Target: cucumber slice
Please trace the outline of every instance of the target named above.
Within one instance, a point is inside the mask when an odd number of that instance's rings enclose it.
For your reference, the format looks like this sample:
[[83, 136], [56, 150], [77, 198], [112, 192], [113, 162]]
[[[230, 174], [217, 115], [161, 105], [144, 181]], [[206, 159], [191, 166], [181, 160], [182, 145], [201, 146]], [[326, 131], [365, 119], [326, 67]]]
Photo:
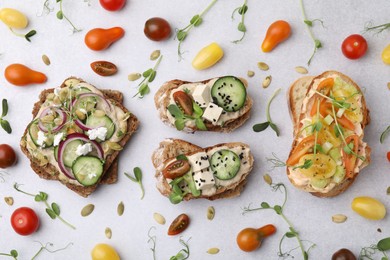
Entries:
[[85, 186], [90, 186], [96, 184], [102, 175], [103, 173], [103, 163], [99, 158], [92, 156], [79, 156], [74, 162], [72, 166], [72, 171], [74, 175], [78, 182]]
[[76, 151], [78, 146], [83, 144], [84, 143], [80, 140], [77, 140], [77, 139], [68, 143], [64, 149], [62, 157], [64, 164], [67, 167], [72, 167], [73, 163], [73, 162], [80, 156], [76, 154]]
[[91, 90], [85, 87], [81, 87], [76, 89], [75, 90], [75, 94], [77, 98], [80, 94], [92, 92]]
[[342, 163], [340, 148], [339, 148], [335, 147], [337, 148], [332, 148], [329, 152], [329, 156], [335, 161], [337, 165], [341, 165]]
[[215, 177], [221, 180], [228, 180], [234, 178], [237, 174], [239, 170], [241, 165], [241, 161], [238, 155], [232, 151], [228, 150], [221, 150], [214, 153], [211, 158], [210, 165], [211, 163], [211, 168]]
[[[38, 144], [38, 133], [40, 130], [38, 126], [38, 121], [33, 121], [30, 125], [28, 131], [31, 138], [31, 139], [35, 145], [40, 147], [42, 146]], [[45, 146], [41, 148], [47, 148], [52, 146], [54, 138], [53, 135], [46, 133], [45, 134], [46, 139], [44, 142]]]
[[225, 111], [230, 112], [238, 111], [240, 109], [244, 106], [246, 98], [246, 89], [244, 85], [241, 80], [233, 76], [227, 76], [220, 78], [216, 81], [212, 87], [211, 91], [211, 95], [213, 99], [214, 103], [223, 108]]
[[[74, 111], [78, 110], [79, 109], [83, 109], [87, 111], [87, 112], [91, 112], [96, 106], [97, 105], [97, 101], [96, 97], [92, 96], [82, 96], [84, 97], [79, 97], [73, 107]], [[82, 94], [81, 92], [80, 94]]]
[[310, 181], [310, 183], [313, 187], [321, 189], [325, 188], [330, 182], [330, 179], [328, 178], [320, 179], [312, 178]]
[[55, 146], [54, 149], [53, 153], [54, 151], [54, 157], [57, 162], [58, 162], [58, 150], [59, 146]]
[[[93, 128], [99, 127], [103, 127], [107, 128], [107, 132], [105, 140], [111, 139], [109, 138], [111, 138], [115, 131], [115, 125], [111, 119], [107, 116], [98, 117], [93, 115], [88, 116], [88, 117], [85, 124], [86, 124], [86, 126]], [[104, 140], [100, 140], [100, 141], [104, 141]]]
[[344, 179], [346, 174], [346, 172], [343, 166], [338, 166], [340, 165], [336, 166], [336, 171], [333, 177], [332, 177], [334, 182], [338, 183], [337, 184], [341, 183]]

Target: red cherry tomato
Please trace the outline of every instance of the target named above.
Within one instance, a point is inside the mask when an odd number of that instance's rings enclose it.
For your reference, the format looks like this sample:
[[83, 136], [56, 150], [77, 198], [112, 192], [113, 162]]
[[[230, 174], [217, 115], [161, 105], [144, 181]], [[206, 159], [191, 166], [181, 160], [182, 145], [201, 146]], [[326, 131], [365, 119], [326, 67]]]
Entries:
[[144, 28], [144, 32], [145, 36], [151, 40], [156, 41], [161, 41], [169, 38], [169, 37], [171, 33], [171, 29], [170, 25], [165, 19], [157, 17], [153, 17], [146, 21]]
[[168, 231], [168, 235], [176, 235], [181, 233], [188, 227], [190, 220], [187, 214], [180, 214], [179, 216], [175, 218], [175, 219], [171, 224]]
[[24, 236], [29, 235], [33, 233], [38, 230], [39, 224], [39, 219], [33, 209], [26, 207], [22, 207], [17, 209], [13, 212], [13, 213], [11, 217], [11, 224], [16, 233], [17, 233]]
[[0, 168], [6, 168], [12, 166], [16, 161], [16, 156], [15, 152], [12, 147], [6, 144], [0, 144]]
[[344, 55], [346, 57], [350, 59], [358, 59], [364, 55], [366, 53], [368, 46], [367, 42], [363, 36], [356, 34], [355, 34], [348, 36], [343, 42], [341, 48]]
[[99, 0], [100, 3], [103, 8], [109, 11], [117, 11], [123, 8], [126, 3], [126, 0]]
[[390, 150], [387, 154], [387, 158], [390, 163]]

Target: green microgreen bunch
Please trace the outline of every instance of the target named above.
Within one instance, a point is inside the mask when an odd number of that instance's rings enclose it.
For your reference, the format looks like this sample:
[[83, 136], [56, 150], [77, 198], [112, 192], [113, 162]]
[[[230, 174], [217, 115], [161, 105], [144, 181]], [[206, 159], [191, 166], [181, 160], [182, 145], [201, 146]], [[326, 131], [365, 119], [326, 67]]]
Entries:
[[345, 97], [340, 100], [337, 100], [333, 95], [327, 96], [318, 91], [315, 91], [317, 94], [329, 100], [335, 106], [339, 108], [344, 109], [349, 111], [353, 111], [353, 109], [351, 109], [351, 103], [345, 101], [357, 95], [361, 93], [357, 92], [348, 97]]
[[390, 237], [388, 237], [381, 240], [376, 244], [374, 244], [368, 247], [363, 247], [360, 252], [359, 257], [360, 260], [372, 260], [379, 259], [376, 254], [381, 254], [380, 259], [383, 260], [389, 260], [389, 257], [386, 252], [390, 250]]
[[125, 172], [124, 174], [132, 181], [139, 184], [139, 185], [141, 189], [141, 201], [144, 197], [144, 193], [145, 194], [144, 188], [142, 182], [142, 172], [140, 168], [139, 167], [135, 167], [133, 170], [134, 174], [134, 177], [133, 177], [129, 174]]
[[[291, 222], [284, 213], [284, 208], [287, 202], [287, 190], [284, 184], [282, 183], [275, 184], [271, 183], [270, 186], [274, 192], [281, 191], [284, 195], [284, 200], [282, 205], [276, 205], [272, 206], [266, 202], [262, 202], [260, 208], [251, 208], [250, 205], [243, 209], [243, 214], [255, 211], [264, 210], [273, 210], [277, 215], [281, 216], [284, 221], [286, 222], [289, 227], [289, 231], [286, 232], [282, 237], [279, 243], [279, 247], [278, 254], [279, 257], [292, 257], [291, 252], [299, 247], [300, 249], [304, 260], [310, 259], [308, 254], [311, 248], [316, 245], [312, 242], [308, 249], [305, 249], [303, 242], [297, 230], [293, 226]], [[298, 247], [286, 252], [283, 250], [282, 245], [285, 238], [295, 238], [298, 243]]]
[[170, 256], [170, 260], [184, 260], [189, 258], [190, 254], [190, 249], [188, 243], [191, 238], [190, 238], [186, 241], [185, 241], [180, 237], [179, 241], [180, 243], [184, 248], [180, 250], [177, 254], [171, 257]]
[[300, 0], [300, 5], [303, 17], [304, 20], [303, 20], [306, 25], [310, 36], [314, 43], [314, 49], [312, 54], [309, 59], [307, 63], [308, 65], [309, 66], [314, 56], [318, 50], [318, 49], [322, 48], [322, 44], [320, 40], [315, 37], [312, 30], [313, 25], [315, 21], [320, 21], [323, 26], [323, 22], [322, 21], [318, 19], [310, 20], [308, 19], [306, 14], [303, 2], [303, 0]]
[[13, 133], [12, 132], [12, 129], [8, 121], [5, 119], [4, 118], [8, 113], [8, 104], [7, 99], [3, 99], [2, 102], [2, 113], [0, 119], [0, 124], [3, 129], [9, 134]]
[[10, 31], [15, 35], [19, 37], [25, 38], [28, 42], [31, 42], [31, 39], [30, 38], [34, 36], [37, 33], [36, 30], [32, 30], [25, 34], [15, 32], [11, 27], [9, 27]]
[[179, 62], [182, 58], [183, 51], [182, 53], [181, 51], [181, 45], [187, 36], [189, 32], [193, 27], [197, 27], [201, 25], [203, 21], [203, 17], [211, 8], [217, 1], [218, 0], [212, 0], [212, 2], [199, 14], [194, 15], [190, 20], [190, 24], [185, 27], [181, 29], [178, 29], [176, 33], [176, 37], [179, 42], [178, 46], [178, 50]]
[[169, 196], [169, 199], [172, 204], [177, 204], [183, 201], [183, 199], [189, 192], [190, 191], [185, 191], [183, 192], [179, 186], [179, 183], [184, 180], [184, 177], [180, 177], [175, 179], [169, 183], [171, 187], [172, 190]]
[[8, 253], [0, 253], [0, 256], [12, 257], [13, 259], [17, 260], [18, 254], [17, 250], [14, 249], [12, 250]]
[[60, 215], [60, 208], [58, 204], [54, 202], [49, 205], [48, 200], [47, 202], [48, 197], [47, 193], [41, 191], [37, 194], [32, 194], [24, 191], [19, 188], [20, 184], [15, 183], [14, 186], [15, 190], [22, 193], [33, 197], [36, 202], [42, 202], [45, 204], [46, 208], [46, 212], [52, 220], [57, 218], [62, 222], [69, 227], [73, 229], [77, 229], [75, 227], [63, 219]]
[[390, 126], [388, 126], [382, 133], [380, 136], [380, 143], [383, 143], [385, 139], [390, 132]]
[[366, 22], [363, 33], [370, 32], [372, 32], [376, 34], [379, 34], [384, 31], [390, 28], [390, 23], [388, 23], [377, 25], [373, 25], [373, 22], [371, 21], [367, 23]]
[[245, 15], [248, 9], [247, 2], [247, 0], [244, 0], [244, 2], [242, 6], [236, 8], [233, 12], [231, 17], [233, 21], [235, 13], [237, 13], [241, 16], [241, 20], [238, 25], [237, 27], [238, 31], [242, 32], [243, 33], [241, 38], [237, 40], [233, 41], [233, 43], [237, 43], [242, 41], [245, 36], [247, 29], [246, 31], [245, 20]]
[[266, 111], [267, 121], [262, 123], [256, 124], [253, 127], [253, 131], [258, 132], [265, 131], [263, 130], [267, 129], [269, 125], [275, 132], [278, 137], [280, 133], [278, 127], [273, 122], [270, 115], [270, 106], [273, 100], [277, 95], [280, 91], [281, 90], [279, 87], [279, 89], [275, 91], [275, 92], [269, 100], [267, 104], [267, 105]]
[[[267, 162], [271, 163], [272, 164], [271, 171], [275, 169], [275, 168], [282, 167], [291, 166], [289, 165], [288, 165], [283, 161], [279, 158], [277, 156], [274, 152], [273, 154], [272, 152], [273, 158], [266, 158]], [[291, 169], [295, 170], [296, 169], [309, 169], [313, 164], [312, 160], [308, 159], [305, 159], [304, 164], [295, 166]]]
[[[65, 19], [72, 27], [73, 31], [73, 33], [79, 32], [82, 30], [77, 28], [65, 14], [63, 10], [63, 0], [56, 0], [56, 3], [59, 3], [59, 9], [56, 14], [57, 19], [61, 20]], [[45, 0], [45, 1], [43, 5], [43, 13], [45, 13], [47, 14], [55, 10], [53, 9], [55, 8], [50, 8], [50, 0]], [[86, 1], [84, 2], [89, 2], [87, 1]]]
[[149, 83], [153, 82], [157, 74], [157, 71], [156, 71], [163, 57], [162, 54], [158, 59], [154, 67], [152, 68], [150, 68], [143, 72], [142, 75], [144, 79], [138, 84], [138, 92], [132, 97], [135, 97], [139, 95], [139, 98], [143, 98], [146, 94], [150, 93]]
[[148, 236], [149, 238], [147, 242], [152, 244], [150, 248], [151, 252], [152, 250], [153, 256], [153, 260], [156, 260], [156, 243], [157, 239], [156, 235], [151, 235], [150, 232], [153, 231], [151, 230], [156, 228], [153, 226], [149, 229], [148, 234]]
[[187, 121], [194, 121], [196, 126], [199, 130], [206, 131], [207, 131], [207, 128], [202, 119], [203, 111], [201, 107], [193, 101], [193, 114], [190, 116], [184, 113], [177, 105], [173, 104], [172, 104], [168, 106], [168, 110], [170, 113], [175, 119], [175, 126], [179, 131], [183, 130]]

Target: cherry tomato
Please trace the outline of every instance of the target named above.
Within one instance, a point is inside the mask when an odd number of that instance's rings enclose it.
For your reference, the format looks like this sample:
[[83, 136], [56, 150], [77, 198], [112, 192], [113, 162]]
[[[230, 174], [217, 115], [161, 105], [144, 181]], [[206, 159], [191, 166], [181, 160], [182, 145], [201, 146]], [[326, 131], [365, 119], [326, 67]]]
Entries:
[[95, 246], [91, 252], [91, 254], [92, 260], [120, 260], [120, 258], [118, 254], [114, 248], [107, 244], [102, 243], [95, 245]]
[[14, 149], [10, 146], [6, 144], [0, 144], [0, 168], [7, 168], [15, 164], [16, 160], [16, 155]]
[[384, 48], [382, 52], [381, 57], [384, 63], [390, 65], [390, 44], [388, 45]]
[[384, 205], [379, 201], [371, 197], [367, 197], [363, 196], [364, 197], [357, 197], [353, 199], [351, 206], [354, 211], [363, 217], [368, 219], [375, 220], [380, 220], [384, 218], [386, 214], [386, 209]]
[[183, 91], [177, 91], [173, 94], [173, 98], [175, 102], [178, 106], [184, 113], [191, 116], [193, 113], [193, 102], [191, 98], [188, 94]]
[[390, 163], [390, 151], [388, 152], [387, 153], [387, 158]]
[[118, 70], [115, 64], [112, 63], [107, 61], [96, 61], [90, 64], [90, 65], [93, 71], [99, 75], [104, 76], [110, 76], [116, 74]]
[[165, 178], [174, 179], [182, 176], [188, 172], [191, 168], [191, 167], [188, 161], [186, 160], [176, 160], [174, 161], [168, 165], [167, 165], [163, 171], [163, 175]]
[[154, 17], [149, 19], [145, 22], [144, 31], [145, 36], [151, 40], [156, 41], [160, 41], [168, 39], [171, 33], [171, 29], [170, 25], [165, 19], [158, 17]]
[[176, 235], [182, 233], [188, 226], [190, 222], [188, 215], [184, 214], [180, 214], [179, 216], [175, 218], [173, 222], [171, 224], [168, 230], [168, 235]]
[[85, 37], [84, 41], [88, 48], [95, 51], [100, 51], [106, 49], [112, 44], [117, 41], [124, 36], [125, 31], [120, 27], [114, 27], [112, 28], [104, 29], [100, 28], [96, 28], [89, 31], [85, 36]]
[[344, 55], [346, 57], [350, 59], [358, 59], [364, 55], [366, 53], [368, 46], [367, 42], [364, 37], [358, 34], [354, 34], [349, 36], [343, 41], [341, 48]]
[[356, 260], [356, 259], [355, 255], [349, 250], [344, 248], [339, 250], [332, 255], [332, 259], [330, 260]]
[[99, 0], [100, 3], [103, 8], [109, 11], [117, 11], [123, 8], [126, 3], [126, 0]]
[[39, 225], [39, 219], [33, 209], [26, 207], [23, 207], [16, 209], [11, 216], [11, 224], [16, 233], [17, 233], [24, 236], [29, 235], [33, 233], [38, 229]]
[[26, 28], [28, 24], [28, 20], [26, 16], [18, 10], [10, 8], [4, 8], [0, 10], [0, 20], [6, 25], [11, 28], [16, 29], [22, 29]]
[[18, 86], [23, 86], [31, 84], [38, 84], [46, 82], [47, 78], [46, 75], [40, 72], [36, 71], [33, 70], [24, 65], [20, 64], [12, 64], [5, 68], [4, 75], [7, 81], [12, 84]]
[[276, 227], [270, 224], [257, 229], [253, 228], [246, 228], [240, 231], [238, 235], [237, 236], [236, 241], [240, 249], [244, 251], [249, 252], [253, 251], [260, 247], [263, 239], [275, 233], [276, 231]]
[[200, 70], [206, 69], [214, 65], [222, 58], [224, 54], [223, 49], [215, 42], [201, 49], [195, 57], [192, 62], [192, 65], [195, 69]]
[[[294, 149], [291, 153], [291, 154], [286, 163], [288, 166], [292, 166], [298, 163], [301, 157], [306, 154], [314, 147], [315, 143], [315, 137], [314, 135], [310, 135], [302, 140]], [[317, 143], [319, 143], [319, 140], [317, 140]]]
[[270, 25], [266, 33], [266, 35], [262, 43], [262, 44], [261, 48], [263, 52], [269, 52], [273, 50], [278, 44], [284, 41], [290, 36], [291, 32], [291, 28], [288, 22], [287, 22], [283, 20], [278, 20]]

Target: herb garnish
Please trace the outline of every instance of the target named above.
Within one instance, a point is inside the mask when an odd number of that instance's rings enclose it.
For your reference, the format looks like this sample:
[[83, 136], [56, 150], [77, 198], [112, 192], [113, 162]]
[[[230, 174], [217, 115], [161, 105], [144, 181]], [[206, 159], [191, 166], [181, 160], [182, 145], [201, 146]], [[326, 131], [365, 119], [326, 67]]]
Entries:
[[388, 23], [377, 25], [373, 25], [373, 23], [371, 22], [367, 22], [364, 29], [364, 33], [369, 32], [375, 32], [373, 33], [378, 34], [388, 29], [390, 29], [390, 23]]
[[194, 15], [191, 19], [190, 22], [190, 24], [185, 27], [181, 29], [178, 29], [176, 33], [176, 37], [179, 42], [178, 46], [178, 50], [179, 62], [182, 58], [181, 45], [184, 40], [187, 36], [190, 30], [194, 27], [198, 27], [203, 21], [203, 15], [204, 17], [205, 13], [209, 11], [213, 5], [218, 1], [216, 0], [212, 0], [212, 2], [199, 14]]
[[150, 68], [143, 72], [142, 75], [144, 78], [138, 85], [138, 92], [132, 97], [137, 97], [135, 96], [140, 95], [140, 98], [143, 98], [146, 94], [150, 93], [150, 89], [148, 84], [152, 82], [155, 78], [157, 73], [157, 71], [156, 71], [163, 57], [163, 55], [161, 55], [153, 68]]
[[16, 260], [17, 260], [18, 254], [18, 252], [14, 249], [12, 250], [8, 253], [0, 253], [0, 256], [6, 256], [14, 258]]
[[382, 255], [380, 259], [383, 260], [389, 260], [389, 256], [385, 252], [390, 250], [390, 237], [388, 237], [381, 240], [376, 244], [374, 244], [368, 247], [363, 247], [360, 252], [359, 257], [359, 259], [364, 260], [366, 259], [371, 260], [378, 259], [380, 258], [375, 258], [375, 255], [380, 252]]
[[8, 113], [8, 104], [7, 99], [3, 99], [2, 102], [2, 113], [0, 119], [0, 124], [3, 129], [9, 134], [13, 133], [12, 132], [12, 129], [8, 121], [2, 118], [5, 117]]
[[153, 236], [149, 233], [153, 230], [151, 229], [155, 229], [155, 227], [153, 226], [149, 229], [148, 233], [148, 237], [149, 237], [148, 241], [148, 245], [150, 243], [152, 244], [150, 248], [151, 252], [152, 250], [153, 256], [153, 260], [156, 260], [156, 242], [157, 238], [156, 235], [153, 235]]
[[36, 30], [32, 30], [27, 33], [28, 34], [23, 34], [15, 32], [11, 27], [9, 27], [10, 31], [15, 35], [19, 37], [23, 37], [24, 38], [28, 41], [31, 42], [31, 39], [30, 38], [34, 36], [37, 33]]
[[179, 251], [175, 256], [170, 257], [170, 260], [183, 260], [188, 259], [190, 255], [190, 251], [188, 243], [191, 238], [190, 238], [186, 241], [185, 241], [180, 237], [179, 241], [183, 246], [184, 248]]
[[233, 21], [234, 20], [234, 16], [236, 12], [240, 15], [241, 15], [241, 20], [238, 25], [237, 27], [238, 31], [239, 31], [243, 33], [241, 38], [237, 40], [233, 41], [233, 43], [237, 43], [241, 41], [242, 41], [245, 36], [246, 32], [246, 28], [244, 20], [245, 20], [245, 15], [248, 9], [247, 2], [247, 0], [244, 0], [244, 4], [241, 6], [236, 8], [233, 12], [231, 17]]
[[382, 133], [380, 137], [380, 143], [383, 143], [385, 139], [390, 132], [390, 126], [388, 126]]
[[321, 151], [322, 149], [321, 145], [318, 144], [318, 134], [322, 127], [322, 124], [320, 120], [319, 121], [320, 116], [319, 113], [320, 101], [318, 98], [317, 102], [317, 106], [316, 121], [313, 125], [312, 130], [312, 134], [314, 131], [315, 135], [314, 150], [314, 156], [316, 156], [317, 152], [317, 150]]
[[60, 208], [58, 204], [54, 202], [50, 205], [47, 201], [48, 197], [48, 194], [44, 192], [40, 191], [39, 194], [34, 194], [28, 193], [24, 191], [19, 188], [20, 185], [17, 183], [15, 183], [14, 186], [15, 189], [20, 192], [33, 197], [36, 202], [42, 202], [45, 204], [46, 208], [46, 212], [50, 217], [50, 218], [54, 219], [58, 218], [58, 219], [69, 227], [73, 229], [77, 229], [75, 227], [63, 219], [60, 215]]
[[268, 102], [266, 110], [267, 120], [268, 121], [259, 124], [255, 124], [253, 127], [253, 131], [258, 132], [265, 131], [263, 130], [267, 129], [269, 125], [275, 132], [278, 137], [280, 135], [279, 130], [277, 126], [273, 123], [270, 114], [270, 106], [273, 100], [280, 91], [281, 90], [279, 87], [279, 89], [275, 91], [275, 92], [272, 96]]
[[185, 126], [186, 121], [194, 120], [195, 122], [196, 127], [200, 130], [207, 131], [207, 128], [204, 123], [202, 118], [203, 112], [202, 108], [197, 104], [193, 100], [193, 115], [190, 116], [183, 113], [183, 112], [177, 105], [173, 104], [172, 104], [168, 106], [168, 110], [170, 113], [175, 119], [175, 125], [178, 131], [179, 130], [183, 130]]
[[133, 177], [129, 174], [125, 172], [124, 174], [132, 181], [139, 184], [139, 185], [141, 189], [141, 201], [144, 197], [144, 193], [145, 195], [144, 188], [142, 182], [142, 172], [140, 168], [139, 167], [135, 167], [133, 170], [134, 174], [134, 177]]
[[243, 215], [249, 212], [267, 209], [271, 209], [275, 211], [276, 214], [281, 216], [289, 226], [289, 230], [283, 235], [279, 243], [279, 247], [278, 256], [281, 257], [287, 257], [292, 256], [291, 253], [294, 250], [298, 248], [298, 247], [286, 252], [283, 252], [282, 245], [283, 241], [286, 237], [289, 238], [296, 238], [300, 249], [301, 249], [302, 255], [305, 260], [309, 259], [308, 254], [311, 248], [316, 245], [313, 242], [306, 251], [304, 247], [303, 241], [300, 237], [298, 232], [293, 226], [291, 222], [284, 214], [284, 207], [287, 201], [287, 189], [283, 183], [273, 184], [271, 182], [271, 189], [275, 192], [279, 190], [284, 194], [284, 200], [282, 205], [277, 205], [271, 206], [266, 202], [261, 202], [261, 207], [257, 208], [250, 208], [250, 205], [243, 209]]
[[52, 250], [48, 249], [48, 246], [51, 246], [52, 248], [53, 244], [48, 242], [44, 245], [40, 242], [38, 241], [34, 241], [40, 244], [41, 246], [41, 247], [37, 253], [33, 256], [31, 260], [33, 260], [37, 258], [40, 253], [44, 250], [45, 250], [50, 253], [53, 253], [67, 249], [70, 245], [73, 245], [73, 243], [69, 243], [69, 244], [62, 248], [56, 249], [57, 250]]
[[[65, 19], [72, 27], [73, 29], [73, 33], [79, 32], [82, 30], [77, 28], [76, 28], [74, 24], [71, 21], [65, 14], [63, 10], [62, 3], [63, 5], [63, 0], [56, 0], [56, 3], [59, 3], [59, 10], [56, 14], [57, 19], [61, 20]], [[53, 11], [54, 9], [55, 8], [50, 8], [50, 0], [45, 0], [44, 4], [43, 5], [43, 12], [47, 14]]]
[[312, 54], [307, 63], [308, 65], [309, 66], [314, 56], [318, 49], [322, 48], [322, 44], [320, 40], [316, 38], [315, 37], [312, 31], [312, 27], [314, 22], [316, 21], [320, 21], [322, 25], [323, 23], [321, 20], [317, 19], [312, 20], [308, 20], [307, 17], [304, 6], [303, 1], [304, 0], [300, 0], [300, 5], [304, 21], [304, 22], [306, 25], [310, 36], [314, 43], [314, 49]]
[[[289, 165], [288, 165], [280, 159], [277, 157], [275, 153], [272, 153], [272, 154], [274, 158], [266, 158], [267, 162], [271, 163], [272, 165], [271, 170], [276, 169], [274, 168], [280, 167], [291, 166]], [[296, 169], [308, 169], [313, 165], [313, 161], [309, 159], [305, 159], [304, 164], [295, 166], [291, 169], [295, 170]]]

